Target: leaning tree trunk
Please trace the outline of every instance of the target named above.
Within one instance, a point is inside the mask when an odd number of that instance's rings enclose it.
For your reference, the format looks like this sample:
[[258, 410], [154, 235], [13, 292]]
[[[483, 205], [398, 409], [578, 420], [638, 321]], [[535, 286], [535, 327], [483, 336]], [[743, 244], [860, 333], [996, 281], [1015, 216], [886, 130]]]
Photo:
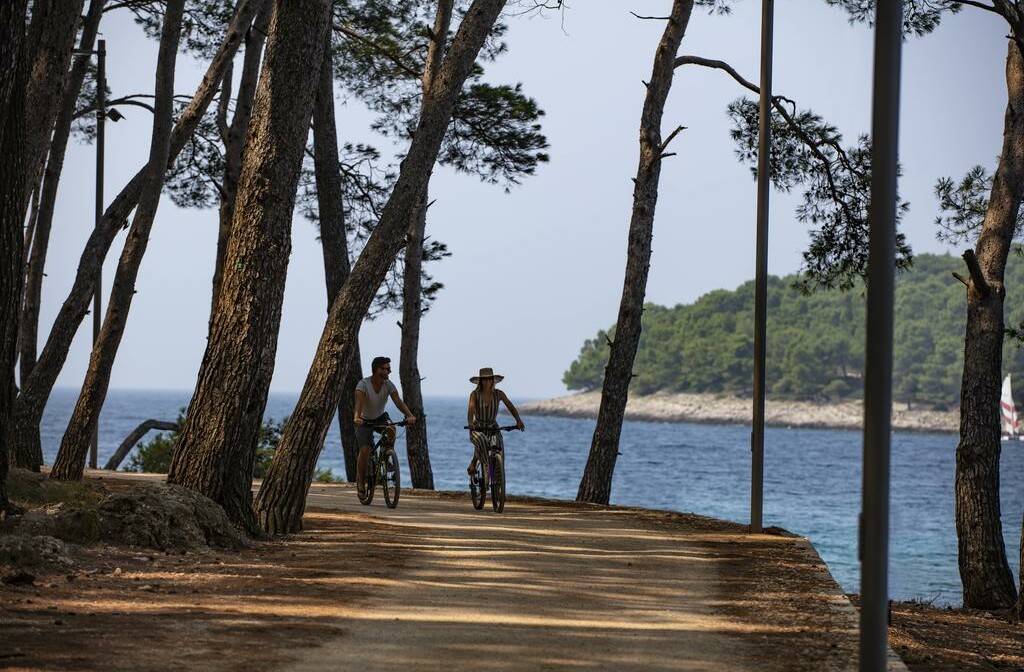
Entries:
[[[73, 285], [55, 320], [46, 343], [31, 376], [25, 383], [15, 403], [13, 423], [15, 460], [17, 466], [38, 471], [42, 460], [39, 424], [51, 391], [67, 357], [71, 343], [90, 306], [94, 287], [111, 244], [138, 202], [148, 172], [142, 167], [107, 208], [99, 224], [92, 231], [81, 256]], [[169, 163], [173, 162], [195, 130], [217, 92], [219, 84], [259, 6], [267, 0], [240, 0], [224, 40], [211, 62], [195, 95], [179, 117], [171, 137]]]
[[[333, 62], [328, 33], [313, 116], [314, 148], [314, 161], [321, 243], [324, 263], [328, 310], [351, 271], [347, 242], [335, 114], [333, 82]], [[350, 354], [337, 414], [347, 481], [355, 482], [358, 449], [354, 422], [355, 388], [362, 376], [358, 347]]]
[[318, 81], [318, 70], [308, 66], [321, 63], [332, 0], [276, 0], [248, 137], [217, 308], [211, 319], [210, 334], [194, 394], [172, 458], [168, 481], [193, 489], [221, 504], [231, 519], [252, 534], [259, 534], [259, 525], [253, 513], [251, 489], [257, 442], [273, 371], [291, 240], [291, 222], [296, 192]]
[[658, 47], [641, 117], [639, 165], [634, 183], [633, 210], [629, 229], [627, 259], [624, 284], [609, 360], [605, 372], [598, 418], [586, 467], [577, 495], [577, 500], [605, 504], [609, 502], [613, 475], [634, 360], [640, 338], [642, 313], [651, 254], [651, 244], [661, 164], [667, 141], [663, 143], [660, 130], [665, 102], [672, 83], [676, 55], [691, 15], [694, 0], [675, 0], [666, 28]]
[[74, 47], [75, 38], [83, 7], [83, 0], [35, 0], [32, 10], [32, 19], [28, 45], [31, 71], [28, 75], [26, 98], [26, 113], [25, 132], [27, 171], [30, 188], [37, 184], [44, 163], [68, 76], [68, 68]]
[[173, 104], [176, 57], [180, 39], [184, 0], [168, 0], [165, 7], [156, 73], [153, 125], [147, 179], [115, 275], [104, 321], [92, 351], [85, 379], [76, 405], [62, 440], [50, 477], [59, 480], [81, 480], [91, 440], [97, 430], [101, 410], [105, 400], [116, 355], [121, 342], [135, 292], [137, 278], [158, 208], [168, 161], [170, 137], [173, 126]]
[[[56, 120], [43, 175], [39, 208], [35, 220], [35, 225], [26, 275], [26, 284], [21, 318], [19, 346], [20, 350], [18, 367], [21, 384], [25, 386], [36, 363], [39, 321], [43, 278], [58, 189], [77, 100], [89, 66], [89, 56], [84, 54], [75, 58], [62, 98]], [[89, 52], [93, 49], [106, 0], [91, 0], [88, 13], [85, 18], [79, 45], [80, 50]]]
[[265, 2], [246, 35], [244, 59], [235, 108], [230, 125], [226, 122], [227, 103], [232, 89], [230, 72], [225, 76], [220, 114], [221, 136], [225, 152], [223, 181], [221, 187], [218, 234], [211, 300], [211, 317], [216, 307], [218, 294], [223, 274], [223, 266], [235, 205], [247, 130], [252, 114], [252, 107], [258, 82], [261, 57], [273, 6], [273, 2]]
[[972, 275], [967, 294], [967, 318], [961, 396], [960, 441], [956, 451], [955, 505], [960, 572], [964, 607], [982, 609], [1008, 608], [1014, 605], [1016, 592], [1006, 555], [1000, 515], [999, 464], [1001, 449], [999, 411], [1005, 299], [1004, 273], [1024, 189], [1024, 59], [1019, 46], [1012, 39], [1009, 44], [1006, 73], [1009, 100], [1004, 121], [1004, 141], [986, 213], [974, 252], [977, 264], [970, 253], [965, 254]]
[[[434, 485], [428, 450], [427, 417], [423, 407], [421, 378], [418, 366], [418, 354], [422, 312], [422, 269], [429, 186], [425, 186], [420, 203], [412, 210], [405, 252], [405, 270], [403, 280], [403, 316], [401, 326], [400, 365], [399, 369], [404, 401], [417, 419], [416, 424], [406, 427], [406, 443], [411, 482], [414, 488], [433, 489]], [[451, 21], [453, 8], [453, 0], [439, 0], [433, 29], [429, 34], [429, 42], [421, 84], [424, 100], [430, 90], [444, 56], [444, 47]]]
[[404, 241], [411, 212], [421, 198], [450, 120], [458, 93], [471, 72], [477, 55], [507, 0], [474, 0], [464, 18], [430, 92], [424, 98], [419, 124], [408, 152], [401, 165], [399, 177], [377, 224], [345, 284], [334, 301], [300, 398], [292, 414], [256, 502], [258, 516], [267, 532], [278, 534], [300, 530], [308, 489], [332, 416], [340, 398], [344, 366], [355, 344], [360, 323], [370, 306], [376, 292]]
[[15, 389], [14, 371], [17, 351], [18, 327], [23, 275], [23, 221], [26, 178], [25, 113], [25, 26], [27, 0], [11, 0], [0, 4], [0, 517], [9, 509], [6, 482], [9, 463], [10, 421]]

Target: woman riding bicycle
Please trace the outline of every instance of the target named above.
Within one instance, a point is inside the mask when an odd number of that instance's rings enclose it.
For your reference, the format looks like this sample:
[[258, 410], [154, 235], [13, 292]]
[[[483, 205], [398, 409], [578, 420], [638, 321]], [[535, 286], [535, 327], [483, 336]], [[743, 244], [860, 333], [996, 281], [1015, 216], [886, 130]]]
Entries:
[[[469, 437], [474, 446], [474, 453], [467, 471], [472, 478], [477, 464], [479, 454], [487, 454], [487, 435], [477, 429], [497, 429], [498, 402], [503, 402], [516, 421], [517, 429], [524, 430], [525, 426], [517, 410], [504, 392], [494, 386], [503, 379], [503, 376], [494, 374], [490, 367], [480, 368], [479, 375], [469, 378], [470, 382], [478, 386], [470, 394], [468, 407], [467, 424], [470, 428]], [[503, 446], [500, 432], [495, 436], [499, 447]]]

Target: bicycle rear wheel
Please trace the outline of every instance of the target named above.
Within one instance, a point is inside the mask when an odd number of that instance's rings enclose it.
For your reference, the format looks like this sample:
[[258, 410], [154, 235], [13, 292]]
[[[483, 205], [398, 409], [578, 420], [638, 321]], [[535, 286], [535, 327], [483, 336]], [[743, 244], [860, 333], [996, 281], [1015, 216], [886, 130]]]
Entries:
[[505, 476], [503, 460], [503, 456], [501, 452], [496, 452], [491, 456], [492, 472], [492, 477], [490, 485], [493, 510], [498, 513], [502, 513], [505, 502]]
[[384, 452], [383, 459], [383, 475], [382, 488], [387, 507], [392, 509], [397, 507], [400, 494], [400, 473], [397, 455], [393, 449], [389, 448]]
[[363, 492], [359, 496], [360, 503], [364, 505], [368, 505], [372, 503], [374, 497], [375, 485], [375, 479], [377, 466], [372, 452], [367, 461], [365, 474], [363, 480]]
[[485, 472], [485, 461], [477, 454], [478, 460], [470, 481], [470, 489], [472, 502], [475, 509], [479, 510], [483, 508], [486, 499]]

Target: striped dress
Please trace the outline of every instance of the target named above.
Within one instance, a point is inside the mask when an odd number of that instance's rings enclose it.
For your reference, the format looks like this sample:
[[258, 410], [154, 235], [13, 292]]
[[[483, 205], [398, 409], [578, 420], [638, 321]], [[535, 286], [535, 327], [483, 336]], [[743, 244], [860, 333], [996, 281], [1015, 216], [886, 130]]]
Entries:
[[[497, 427], [498, 399], [497, 389], [495, 388], [490, 399], [484, 399], [477, 389], [471, 393], [474, 400], [474, 414], [473, 425], [479, 427]], [[488, 449], [488, 434], [476, 431], [471, 431], [471, 440], [476, 448], [485, 453]], [[500, 431], [496, 436], [498, 449], [503, 449], [503, 443]]]

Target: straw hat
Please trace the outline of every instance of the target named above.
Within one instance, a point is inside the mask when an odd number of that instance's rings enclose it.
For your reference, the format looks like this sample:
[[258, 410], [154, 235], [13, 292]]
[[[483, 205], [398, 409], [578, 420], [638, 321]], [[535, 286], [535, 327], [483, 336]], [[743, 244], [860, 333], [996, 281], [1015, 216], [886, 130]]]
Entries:
[[500, 382], [504, 379], [504, 376], [494, 374], [492, 368], [488, 367], [480, 368], [479, 375], [469, 378], [470, 382], [474, 384], [479, 384], [480, 380], [490, 378], [494, 379], [495, 383]]

